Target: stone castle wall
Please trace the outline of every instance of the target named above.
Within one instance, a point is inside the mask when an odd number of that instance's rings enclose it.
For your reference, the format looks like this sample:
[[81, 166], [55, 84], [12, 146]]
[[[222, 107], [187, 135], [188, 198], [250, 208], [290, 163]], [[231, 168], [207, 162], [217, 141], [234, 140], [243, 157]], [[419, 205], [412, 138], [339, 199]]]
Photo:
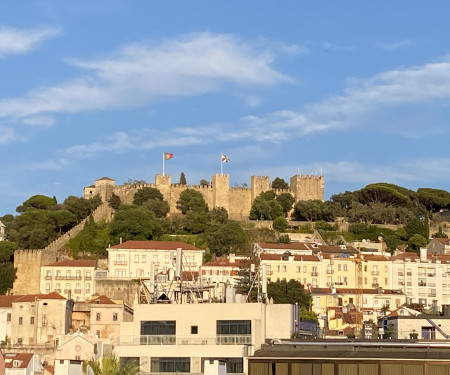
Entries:
[[[110, 179], [105, 178], [95, 181], [95, 185], [84, 188], [84, 198], [91, 198], [98, 193], [102, 198], [103, 202], [107, 202], [113, 192], [120, 197], [122, 202], [126, 204], [131, 204], [135, 193], [140, 189], [144, 187], [150, 187], [157, 188], [161, 193], [170, 206], [170, 214], [180, 213], [176, 206], [180, 195], [182, 191], [188, 188], [193, 189], [201, 193], [210, 209], [217, 207], [223, 207], [227, 210], [231, 218], [238, 219], [243, 219], [248, 218], [253, 200], [261, 193], [271, 189], [270, 179], [269, 176], [251, 176], [251, 183], [250, 188], [234, 188], [229, 186], [229, 175], [225, 174], [216, 174], [212, 176], [212, 182], [211, 186], [188, 185], [172, 184], [170, 175], [156, 175], [154, 184], [144, 184], [115, 186], [115, 181]], [[289, 193], [293, 195], [296, 202], [300, 200], [324, 200], [324, 180], [323, 176], [308, 175], [296, 175], [290, 178], [290, 185], [289, 189], [279, 189], [275, 190], [275, 194]]]

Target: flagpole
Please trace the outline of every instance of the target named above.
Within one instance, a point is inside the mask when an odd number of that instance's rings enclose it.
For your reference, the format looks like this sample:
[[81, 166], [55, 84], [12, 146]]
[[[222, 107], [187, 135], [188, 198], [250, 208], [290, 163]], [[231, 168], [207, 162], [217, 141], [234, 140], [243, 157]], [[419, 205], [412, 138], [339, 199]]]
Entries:
[[162, 175], [164, 176], [165, 174], [164, 164], [165, 158], [164, 151], [163, 153], [163, 157], [162, 161], [163, 171]]
[[223, 173], [223, 167], [222, 154], [220, 158], [221, 172], [221, 176]]

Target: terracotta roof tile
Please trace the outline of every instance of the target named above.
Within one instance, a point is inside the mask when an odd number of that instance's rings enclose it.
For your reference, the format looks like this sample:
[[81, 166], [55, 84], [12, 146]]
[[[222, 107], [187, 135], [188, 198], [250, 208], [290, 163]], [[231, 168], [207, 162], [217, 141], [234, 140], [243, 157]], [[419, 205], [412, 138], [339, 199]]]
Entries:
[[46, 266], [59, 267], [95, 267], [96, 265], [96, 261], [94, 260], [62, 260], [64, 261], [60, 261], [52, 263]]
[[221, 257], [220, 257], [213, 261], [208, 262], [203, 265], [202, 268], [207, 267], [239, 267], [243, 262], [247, 260], [248, 259], [235, 258], [235, 262], [231, 263], [229, 258], [225, 256]]
[[[27, 368], [28, 365], [33, 356], [33, 353], [9, 353], [4, 355], [5, 357], [5, 368]], [[18, 366], [12, 366], [14, 365], [14, 361], [21, 361], [22, 363]]]
[[116, 181], [108, 177], [103, 177], [94, 181], [108, 180], [111, 181]]
[[24, 296], [20, 295], [0, 295], [0, 307], [12, 307], [12, 302]]
[[178, 247], [184, 250], [194, 250], [205, 251], [194, 246], [180, 241], [137, 241], [133, 240], [131, 241], [127, 241], [121, 244], [116, 245], [109, 247], [112, 249], [121, 249], [128, 250], [132, 249], [153, 250], [177, 250]]
[[104, 295], [101, 295], [89, 301], [89, 303], [94, 304], [117, 304], [113, 301], [108, 297]]
[[43, 299], [55, 299], [66, 300], [66, 298], [55, 292], [52, 292], [48, 294], [34, 294], [24, 295], [17, 299], [12, 302], [32, 302], [38, 299], [42, 300]]
[[[319, 259], [317, 255], [312, 255], [307, 254], [303, 255], [292, 255], [295, 262], [296, 261], [319, 261]], [[283, 258], [283, 254], [267, 254], [263, 253], [261, 254], [260, 255], [260, 259], [263, 260], [277, 260], [281, 261]]]
[[436, 240], [445, 245], [446, 245], [450, 244], [450, 239], [448, 238], [435, 238]]

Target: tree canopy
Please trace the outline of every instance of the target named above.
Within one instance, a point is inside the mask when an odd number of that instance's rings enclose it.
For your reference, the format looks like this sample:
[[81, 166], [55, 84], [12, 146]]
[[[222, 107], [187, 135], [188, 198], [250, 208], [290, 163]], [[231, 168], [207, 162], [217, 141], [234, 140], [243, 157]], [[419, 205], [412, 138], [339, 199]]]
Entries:
[[187, 185], [186, 177], [185, 176], [184, 172], [181, 172], [180, 176], [180, 180], [179, 181], [180, 185]]
[[305, 290], [302, 284], [295, 280], [277, 280], [277, 281], [268, 283], [267, 290], [268, 298], [272, 298], [275, 304], [293, 304], [297, 303], [301, 307], [305, 307], [309, 308], [312, 302], [311, 296]]
[[276, 177], [272, 182], [271, 187], [272, 185], [272, 189], [288, 189], [289, 187], [288, 183], [283, 179], [278, 177]]
[[161, 193], [158, 189], [151, 187], [143, 187], [136, 192], [133, 198], [133, 204], [136, 205], [141, 205], [146, 201], [152, 199], [156, 199], [162, 201], [163, 197]]
[[277, 217], [283, 216], [283, 208], [279, 202], [276, 199], [275, 201], [276, 195], [274, 191], [270, 190], [269, 191], [263, 192], [257, 197], [255, 198], [251, 207], [250, 214], [249, 216], [251, 220], [273, 220]]
[[57, 201], [55, 197], [51, 198], [47, 196], [41, 195], [34, 195], [28, 199], [24, 202], [23, 202], [21, 206], [17, 207], [16, 212], [20, 213], [35, 209], [46, 210], [50, 209], [52, 207], [56, 206], [57, 202]]
[[193, 189], [184, 189], [180, 194], [179, 200], [177, 202], [177, 207], [184, 215], [190, 210], [198, 212], [208, 212], [208, 207], [201, 193]]

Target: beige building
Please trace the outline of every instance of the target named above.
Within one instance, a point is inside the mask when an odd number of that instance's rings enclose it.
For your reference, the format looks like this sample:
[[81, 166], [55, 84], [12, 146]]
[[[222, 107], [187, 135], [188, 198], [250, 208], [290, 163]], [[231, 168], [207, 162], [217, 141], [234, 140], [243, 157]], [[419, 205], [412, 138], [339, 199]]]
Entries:
[[210, 304], [158, 304], [134, 306], [134, 321], [130, 323], [122, 323], [121, 328], [120, 342], [115, 348], [116, 353], [120, 358], [135, 359], [140, 362], [143, 373], [183, 372], [196, 374], [203, 373], [204, 361], [211, 359], [226, 359], [228, 373], [247, 373], [247, 358], [268, 339], [289, 339], [294, 329], [294, 305], [267, 305], [259, 303], [230, 304], [226, 303]]
[[44, 368], [40, 361], [38, 356], [31, 353], [8, 353], [4, 355], [5, 367], [4, 375], [32, 375], [43, 374]]
[[12, 315], [12, 302], [22, 297], [21, 295], [0, 295], [0, 341], [6, 344], [10, 344], [11, 337]]
[[6, 239], [6, 225], [4, 224], [0, 221], [0, 241], [5, 241]]
[[66, 360], [64, 359], [87, 361], [98, 358], [99, 351], [97, 349], [97, 337], [93, 334], [85, 334], [78, 332], [74, 332], [76, 333], [65, 335], [60, 337], [60, 341], [55, 354], [55, 360]]
[[181, 262], [183, 271], [198, 273], [199, 269], [203, 262], [203, 255], [205, 251], [197, 248], [192, 245], [177, 241], [126, 241], [126, 242], [107, 248], [108, 256], [109, 279], [148, 279], [159, 274], [162, 281], [172, 280], [176, 270], [176, 262], [177, 250], [181, 248]]
[[123, 322], [133, 322], [133, 309], [129, 306], [125, 304], [120, 304], [116, 303], [107, 297], [105, 296], [100, 296], [90, 301], [90, 332], [94, 333], [101, 341], [113, 344], [115, 344], [116, 339], [120, 336], [120, 324]]
[[362, 311], [362, 321], [372, 320], [375, 321], [382, 315], [384, 310], [390, 311], [398, 308], [406, 303], [406, 297], [403, 292], [399, 290], [385, 289], [380, 288], [374, 289], [362, 289], [358, 291], [356, 288], [311, 288], [310, 291], [312, 299], [312, 309], [322, 321], [322, 325], [328, 316], [328, 311], [330, 308], [345, 307], [349, 305], [353, 305], [353, 309], [357, 304], [357, 299], [360, 292], [360, 300], [361, 302], [360, 311]]
[[52, 291], [52, 293], [39, 295], [28, 295], [22, 296], [12, 302], [11, 325], [11, 344], [19, 346], [32, 346], [38, 344], [56, 345], [59, 336], [68, 333], [71, 326], [71, 316], [73, 303], [57, 293]]
[[56, 292], [67, 298], [76, 301], [83, 301], [91, 298], [95, 291], [95, 283], [94, 276], [96, 268], [96, 260], [65, 260], [56, 262], [41, 267], [40, 286], [41, 293], [45, 293]]
[[213, 261], [205, 263], [201, 268], [201, 276], [202, 282], [208, 283], [231, 285], [236, 285], [236, 279], [238, 275], [239, 269], [245, 262], [248, 262], [248, 257], [237, 256], [234, 254], [230, 254], [219, 257]]

